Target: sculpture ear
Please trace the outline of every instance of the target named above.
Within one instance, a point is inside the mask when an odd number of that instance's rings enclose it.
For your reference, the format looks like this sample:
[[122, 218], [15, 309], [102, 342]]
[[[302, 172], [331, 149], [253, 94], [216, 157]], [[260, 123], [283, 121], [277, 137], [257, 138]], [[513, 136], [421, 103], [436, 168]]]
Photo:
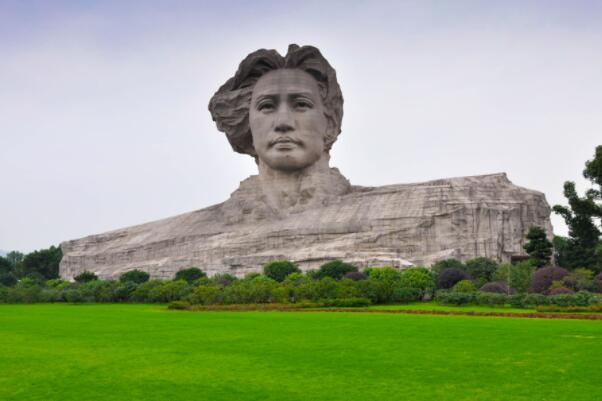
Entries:
[[332, 118], [329, 114], [325, 113], [325, 116], [327, 120], [327, 124], [326, 131], [324, 137], [324, 141], [325, 149], [328, 153], [336, 140], [338, 135], [337, 128], [336, 124]]

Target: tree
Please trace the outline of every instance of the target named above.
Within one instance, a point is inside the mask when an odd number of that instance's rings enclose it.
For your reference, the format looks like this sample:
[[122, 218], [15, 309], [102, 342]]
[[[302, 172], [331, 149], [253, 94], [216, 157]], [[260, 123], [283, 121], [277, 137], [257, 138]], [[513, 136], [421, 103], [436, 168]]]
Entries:
[[535, 266], [540, 267], [545, 265], [549, 265], [552, 254], [553, 244], [547, 239], [547, 235], [544, 229], [533, 225], [529, 230], [526, 237], [529, 241], [523, 246], [524, 250], [528, 253]]
[[87, 271], [85, 271], [74, 277], [74, 280], [79, 283], [86, 283], [91, 281], [98, 280], [98, 276], [95, 273]]
[[479, 287], [488, 282], [489, 282], [498, 265], [497, 261], [484, 257], [477, 257], [466, 261], [464, 271], [477, 283], [475, 284]]
[[602, 218], [602, 181], [602, 144], [596, 148], [594, 159], [586, 161], [583, 176], [595, 186], [586, 191], [585, 196], [581, 197], [577, 194], [574, 182], [568, 181], [564, 183], [564, 195], [567, 199], [569, 206], [554, 205], [553, 211], [563, 217], [569, 229], [569, 238], [567, 242], [564, 256], [566, 267], [572, 268], [579, 267], [584, 267], [602, 271], [602, 255], [595, 251], [600, 242], [601, 231], [596, 224], [596, 219]]
[[11, 265], [13, 269], [16, 268], [17, 264], [21, 262], [24, 258], [24, 254], [18, 251], [10, 251], [5, 257]]
[[457, 283], [462, 280], [466, 280], [470, 278], [465, 271], [458, 268], [447, 268], [442, 270], [437, 277], [437, 289], [449, 289], [453, 287]]
[[289, 274], [294, 273], [300, 273], [301, 271], [296, 264], [290, 261], [286, 260], [278, 260], [267, 263], [263, 268], [263, 274], [268, 277], [278, 282], [282, 282]]
[[401, 273], [400, 284], [402, 287], [409, 288], [413, 288], [418, 290], [421, 298], [428, 294], [432, 293], [435, 287], [435, 281], [431, 272], [427, 269], [423, 267], [413, 267], [405, 270]]
[[51, 246], [50, 248], [36, 251], [30, 253], [25, 256], [22, 261], [18, 263], [16, 269], [18, 276], [22, 277], [31, 275], [33, 273], [37, 273], [41, 275], [46, 279], [59, 278], [59, 265], [62, 258], [62, 252], [60, 247]]
[[206, 277], [206, 273], [205, 273], [200, 269], [196, 267], [190, 267], [190, 268], [179, 270], [176, 274], [174, 280], [184, 280], [191, 284], [194, 281], [203, 277]]
[[322, 265], [319, 270], [315, 273], [314, 277], [318, 279], [326, 277], [331, 277], [336, 280], [340, 280], [346, 273], [359, 271], [357, 267], [348, 263], [346, 263], [340, 260], [333, 260], [335, 261], [328, 262]]
[[146, 282], [150, 279], [150, 274], [139, 269], [135, 269], [121, 274], [119, 278], [120, 282], [124, 283], [129, 281], [134, 283], [139, 284]]
[[497, 282], [505, 283], [509, 295], [512, 289], [513, 289], [520, 293], [526, 293], [530, 289], [532, 274], [535, 269], [531, 260], [527, 260], [516, 264], [505, 263], [498, 266], [492, 277]]
[[454, 268], [458, 269], [463, 270], [465, 269], [465, 265], [459, 260], [452, 258], [436, 261], [431, 267], [431, 271], [436, 275], [440, 273], [444, 270], [450, 268]]

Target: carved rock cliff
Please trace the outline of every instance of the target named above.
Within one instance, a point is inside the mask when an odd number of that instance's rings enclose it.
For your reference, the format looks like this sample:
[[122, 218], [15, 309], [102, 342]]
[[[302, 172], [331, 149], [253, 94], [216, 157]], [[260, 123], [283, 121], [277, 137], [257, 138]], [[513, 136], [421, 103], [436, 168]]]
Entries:
[[423, 183], [370, 187], [351, 186], [344, 195], [320, 200], [319, 206], [311, 202], [308, 208], [301, 203], [284, 211], [275, 211], [264, 205], [254, 176], [245, 180], [226, 202], [170, 218], [61, 243], [64, 255], [60, 267], [60, 277], [70, 279], [85, 270], [94, 272], [103, 278], [116, 278], [123, 272], [137, 268], [148, 272], [155, 278], [172, 278], [179, 269], [197, 266], [209, 274], [229, 273], [241, 276], [249, 272], [261, 270], [262, 265], [271, 260], [288, 259], [297, 262], [302, 270], [314, 269], [328, 260], [341, 259], [363, 266], [384, 266], [429, 265], [436, 260], [453, 257], [463, 260], [478, 256], [483, 256], [503, 261], [523, 255], [524, 236], [531, 225], [542, 226], [551, 238], [550, 208], [543, 193], [515, 186], [502, 174], [443, 179]]

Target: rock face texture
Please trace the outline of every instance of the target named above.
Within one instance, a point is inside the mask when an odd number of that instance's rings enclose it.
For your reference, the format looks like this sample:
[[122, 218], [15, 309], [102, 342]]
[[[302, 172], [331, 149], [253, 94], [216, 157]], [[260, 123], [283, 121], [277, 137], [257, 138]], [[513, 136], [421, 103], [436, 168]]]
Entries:
[[[123, 272], [137, 268], [146, 271], [156, 278], [172, 278], [178, 270], [193, 266], [199, 267], [209, 274], [228, 273], [241, 276], [249, 272], [259, 271], [266, 262], [279, 259], [294, 260], [304, 270], [314, 269], [326, 261], [340, 259], [355, 263], [362, 267], [390, 265], [401, 267], [411, 265], [429, 265], [436, 260], [453, 257], [463, 260], [480, 255], [502, 261], [525, 255], [522, 247], [526, 233], [531, 225], [542, 226], [551, 238], [550, 208], [543, 194], [514, 185], [502, 174], [444, 179], [422, 183], [372, 187], [348, 186], [343, 194], [318, 199], [319, 206], [309, 190], [308, 201], [300, 198], [288, 207], [277, 209], [270, 207], [258, 184], [259, 176], [253, 176], [244, 181], [226, 202], [170, 218], [61, 243], [64, 255], [60, 267], [60, 276], [69, 280], [86, 269], [106, 279], [116, 278]], [[331, 169], [331, 174], [343, 178], [336, 169]]]

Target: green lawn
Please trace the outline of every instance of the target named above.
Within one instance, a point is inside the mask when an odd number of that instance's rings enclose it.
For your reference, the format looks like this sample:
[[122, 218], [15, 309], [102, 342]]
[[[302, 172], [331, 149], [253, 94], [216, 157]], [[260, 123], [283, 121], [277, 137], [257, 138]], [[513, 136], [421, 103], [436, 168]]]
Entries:
[[177, 312], [153, 305], [1, 305], [0, 310], [0, 400], [79, 400], [237, 400], [410, 400], [472, 400], [579, 401], [600, 399], [602, 370], [602, 322], [590, 321], [364, 313], [242, 312]]

